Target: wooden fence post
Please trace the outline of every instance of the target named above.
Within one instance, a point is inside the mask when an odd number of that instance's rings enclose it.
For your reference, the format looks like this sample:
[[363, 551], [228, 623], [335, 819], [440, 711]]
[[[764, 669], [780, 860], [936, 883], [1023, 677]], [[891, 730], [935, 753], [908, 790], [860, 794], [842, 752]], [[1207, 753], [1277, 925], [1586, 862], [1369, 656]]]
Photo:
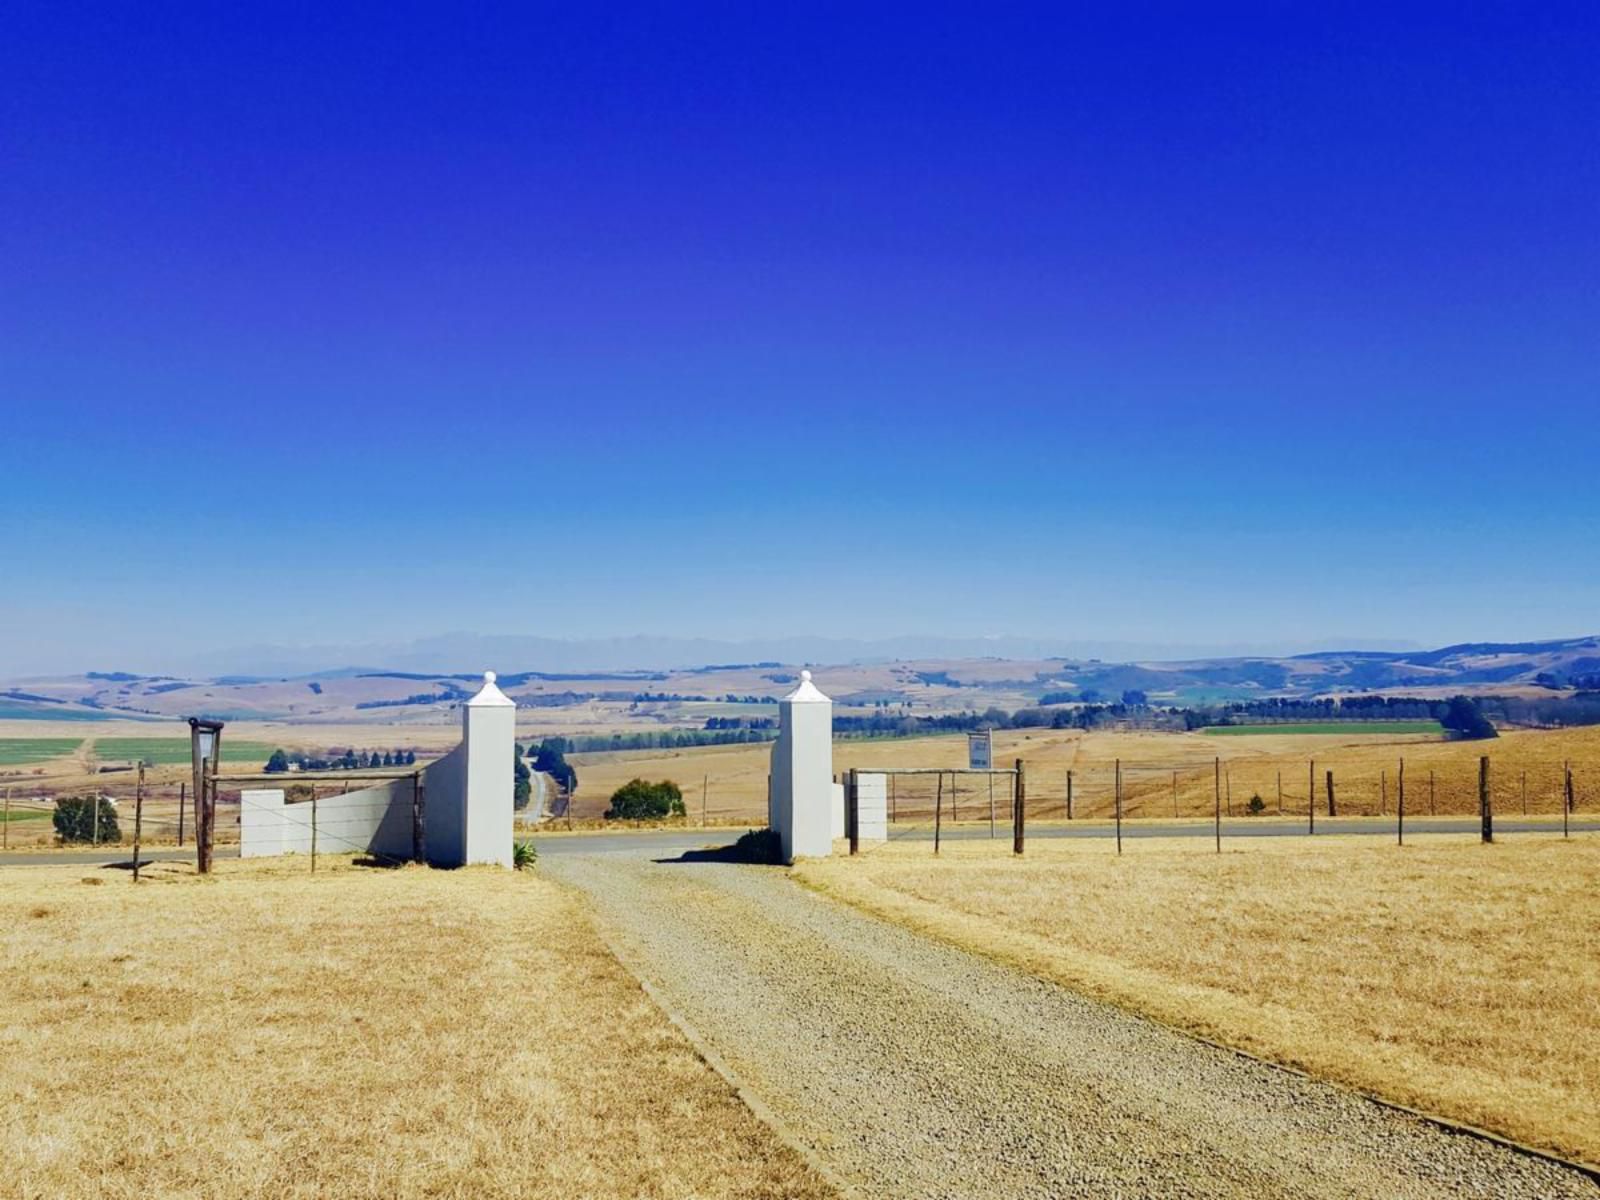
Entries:
[[1493, 843], [1492, 804], [1490, 794], [1490, 769], [1488, 755], [1480, 756], [1479, 771], [1479, 794], [1481, 825], [1481, 839], [1484, 844]]
[[1015, 808], [1014, 831], [1014, 854], [1021, 856], [1024, 852], [1025, 839], [1026, 799], [1025, 774], [1023, 760], [1019, 758], [1015, 760]]
[[1563, 806], [1563, 838], [1569, 837], [1570, 815], [1574, 807], [1574, 795], [1572, 771], [1569, 764], [1565, 769], [1565, 776]]
[[180, 783], [180, 798], [178, 820], [178, 829], [177, 844], [180, 849], [184, 843], [184, 825], [186, 794], [187, 783]]
[[1315, 831], [1315, 767], [1314, 759], [1309, 761], [1308, 772], [1308, 829], [1309, 835], [1314, 835]]
[[1398, 844], [1403, 846], [1405, 809], [1404, 764], [1403, 757], [1399, 763], [1397, 809], [1397, 834]]
[[142, 831], [142, 810], [144, 794], [144, 781], [145, 767], [141, 760], [137, 769], [135, 817], [132, 872], [134, 882], [138, 883], [140, 872], [140, 847]]
[[1073, 787], [1074, 781], [1072, 769], [1068, 769], [1066, 777], [1066, 812], [1068, 821], [1073, 819]]
[[311, 808], [310, 873], [315, 873], [316, 867], [318, 832], [317, 818], [318, 820], [317, 799], [315, 785], [312, 785]]
[[411, 801], [412, 837], [412, 862], [419, 863], [423, 861], [423, 824], [421, 771], [413, 773]]
[[943, 775], [941, 771], [936, 778], [935, 838], [934, 843], [934, 855], [938, 855], [940, 850], [942, 815], [942, 793]]
[[4, 808], [4, 823], [0, 827], [0, 849], [8, 849], [9, 841], [9, 816], [11, 804], [11, 789], [8, 785], [5, 791]]
[[1122, 853], [1122, 776], [1120, 759], [1117, 759], [1115, 765], [1115, 799], [1116, 843], [1118, 856]]
[[1216, 801], [1215, 810], [1215, 823], [1214, 827], [1215, 831], [1216, 852], [1220, 854], [1221, 850], [1221, 802], [1219, 793]]
[[846, 811], [847, 835], [849, 839], [849, 853], [853, 856], [857, 854], [859, 849], [859, 820], [858, 777], [856, 768], [851, 768], [846, 775]]
[[1331, 819], [1336, 816], [1336, 808], [1334, 778], [1334, 773], [1330, 768], [1326, 773], [1326, 792], [1328, 815]]

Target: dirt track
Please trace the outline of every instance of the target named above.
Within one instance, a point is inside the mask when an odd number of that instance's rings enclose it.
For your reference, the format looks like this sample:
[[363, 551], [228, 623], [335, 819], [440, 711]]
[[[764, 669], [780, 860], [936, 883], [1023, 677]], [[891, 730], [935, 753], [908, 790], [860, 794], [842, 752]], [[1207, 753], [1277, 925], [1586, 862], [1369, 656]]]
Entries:
[[1254, 1063], [869, 917], [803, 890], [779, 870], [706, 862], [653, 863], [645, 849], [607, 853], [552, 853], [541, 859], [541, 870], [587, 891], [620, 953], [823, 1162], [867, 1195], [887, 1197], [1147, 1196], [1328, 1197], [1600, 1197], [1600, 1189], [1581, 1175], [1406, 1117], [1345, 1092]]

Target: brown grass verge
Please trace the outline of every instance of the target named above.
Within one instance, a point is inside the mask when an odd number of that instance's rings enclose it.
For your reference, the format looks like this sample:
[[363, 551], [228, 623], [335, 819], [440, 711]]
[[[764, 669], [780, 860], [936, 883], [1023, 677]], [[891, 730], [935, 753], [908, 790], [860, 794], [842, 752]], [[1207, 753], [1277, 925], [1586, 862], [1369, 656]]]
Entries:
[[0, 873], [0, 938], [6, 970], [0, 980], [0, 1194], [22, 1196], [266, 1195], [775, 1197], [828, 1195], [828, 1188], [744, 1108], [604, 948], [575, 896], [535, 876], [488, 870], [363, 869], [330, 857], [312, 878], [301, 860], [223, 863], [211, 881], [164, 863], [136, 887], [125, 873], [45, 866]]
[[858, 858], [804, 861], [795, 872], [813, 887], [898, 922], [1228, 1045], [1572, 1157], [1600, 1163], [1600, 953], [1600, 839], [1565, 840], [1540, 834], [1484, 847], [1439, 835], [1400, 848], [1365, 837], [1255, 843], [1218, 855], [1192, 840], [1138, 840], [1119, 859], [1107, 842], [1038, 842], [1018, 861], [1005, 843], [952, 842], [936, 862], [925, 845], [888, 845]]

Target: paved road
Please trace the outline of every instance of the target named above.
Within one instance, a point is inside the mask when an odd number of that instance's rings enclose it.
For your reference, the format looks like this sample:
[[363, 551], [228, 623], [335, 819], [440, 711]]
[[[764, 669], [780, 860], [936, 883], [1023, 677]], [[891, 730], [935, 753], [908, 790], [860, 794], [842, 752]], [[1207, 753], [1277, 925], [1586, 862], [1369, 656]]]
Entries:
[[[732, 842], [744, 830], [730, 826], [705, 829], [597, 832], [568, 834], [550, 831], [533, 835], [541, 855], [648, 852], [671, 853]], [[0, 853], [0, 867], [7, 866], [127, 862], [131, 859], [131, 847], [123, 846], [95, 850]], [[1144, 820], [1124, 822], [1123, 837], [1215, 837], [1213, 824], [1202, 821], [1166, 822]], [[1223, 821], [1223, 838], [1302, 837], [1307, 833], [1301, 824], [1267, 819], [1236, 819]], [[1099, 821], [1029, 825], [1027, 838], [1114, 838], [1114, 825]], [[1394, 822], [1365, 818], [1317, 819], [1317, 834], [1395, 836]], [[1437, 818], [1407, 820], [1407, 833], [1455, 833], [1474, 837], [1479, 827], [1476, 818]], [[1548, 820], [1540, 822], [1511, 818], [1496, 818], [1496, 834], [1556, 835], [1560, 828]], [[932, 841], [932, 826], [904, 824], [890, 827], [893, 840]], [[948, 840], [976, 840], [990, 837], [987, 824], [945, 828], [940, 836]], [[150, 849], [141, 853], [145, 861], [192, 860], [193, 849]], [[1569, 826], [1574, 833], [1600, 832], [1600, 820], [1575, 818]], [[237, 857], [237, 846], [217, 846], [218, 858]], [[1010, 824], [1000, 823], [996, 835], [1001, 840], [1011, 839]]]
[[549, 839], [541, 869], [587, 892], [613, 945], [799, 1139], [862, 1194], [877, 1197], [1306, 1197], [1317, 1198], [1528, 1197], [1597, 1199], [1600, 1190], [1583, 1176], [1478, 1140], [1453, 1135], [1345, 1092], [1257, 1064], [866, 915], [798, 887], [780, 870], [697, 859], [655, 862], [670, 834], [622, 838]]

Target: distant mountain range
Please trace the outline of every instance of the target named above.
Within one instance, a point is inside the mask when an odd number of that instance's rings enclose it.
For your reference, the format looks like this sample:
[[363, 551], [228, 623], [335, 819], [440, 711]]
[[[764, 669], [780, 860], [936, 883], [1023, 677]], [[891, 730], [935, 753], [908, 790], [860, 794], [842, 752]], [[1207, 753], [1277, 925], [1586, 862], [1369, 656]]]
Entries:
[[[381, 667], [205, 675], [151, 675], [121, 671], [21, 680], [0, 687], [0, 717], [78, 720], [171, 718], [199, 713], [235, 720], [422, 722], [441, 721], [476, 687], [481, 663], [496, 666], [506, 692], [548, 722], [616, 720], [689, 726], [715, 716], [749, 715], [793, 686], [800, 665], [809, 664], [840, 706], [908, 705], [918, 712], [961, 711], [1121, 699], [1125, 692], [1142, 692], [1153, 705], [1200, 705], [1272, 697], [1298, 698], [1378, 692], [1439, 697], [1457, 692], [1529, 694], [1600, 687], [1600, 636], [1534, 642], [1465, 643], [1434, 649], [1327, 648], [1295, 654], [1120, 659], [1100, 655], [1041, 653], [1061, 647], [1009, 639], [907, 639], [869, 643], [797, 639], [792, 643], [694, 642], [645, 638], [586, 644], [511, 638], [441, 639], [383, 660]], [[924, 653], [894, 655], [899, 645]]]
[[1392, 640], [1332, 639], [1308, 646], [1177, 643], [1166, 644], [1006, 636], [968, 637], [913, 635], [876, 639], [800, 636], [738, 640], [640, 635], [608, 638], [564, 639], [533, 636], [450, 633], [405, 642], [298, 646], [262, 645], [235, 648], [162, 663], [148, 669], [202, 677], [235, 676], [278, 677], [344, 671], [399, 670], [417, 672], [458, 672], [475, 666], [571, 673], [637, 670], [670, 671], [711, 664], [768, 661], [796, 664], [833, 664], [903, 660], [974, 658], [1034, 659], [1063, 658], [1114, 661], [1170, 661], [1291, 655], [1304, 650], [1410, 651], [1422, 647]]

